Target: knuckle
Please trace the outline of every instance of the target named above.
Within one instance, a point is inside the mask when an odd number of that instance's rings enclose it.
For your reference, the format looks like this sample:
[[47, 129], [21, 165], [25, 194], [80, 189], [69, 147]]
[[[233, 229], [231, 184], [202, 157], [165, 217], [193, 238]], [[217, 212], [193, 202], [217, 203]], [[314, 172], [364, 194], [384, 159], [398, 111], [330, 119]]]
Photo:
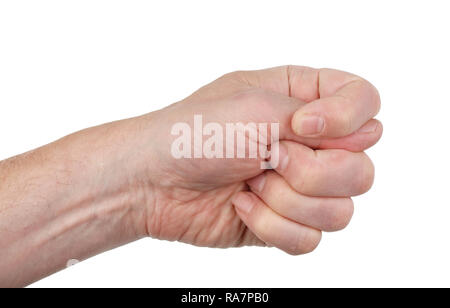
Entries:
[[380, 110], [381, 106], [381, 99], [380, 94], [378, 90], [375, 86], [371, 85], [374, 93], [374, 98], [375, 108], [375, 113], [374, 115], [378, 114]]
[[365, 158], [364, 167], [362, 170], [361, 174], [360, 187], [360, 193], [364, 193], [368, 191], [372, 186], [374, 181], [375, 171], [374, 165], [373, 164], [369, 157], [365, 154], [363, 154]]
[[367, 80], [361, 78], [360, 81], [360, 86], [363, 91], [365, 91], [370, 98], [370, 103], [374, 105], [374, 112], [376, 112], [372, 115], [374, 116], [379, 112], [381, 105], [381, 101], [379, 92], [377, 88]]
[[268, 95], [264, 89], [256, 88], [248, 88], [238, 91], [232, 98], [238, 102], [247, 104], [252, 102], [259, 105], [255, 105], [255, 107], [263, 105], [264, 106], [270, 103], [270, 99]]
[[[314, 165], [316, 160], [313, 161], [309, 160], [305, 160], [302, 165], [298, 170], [298, 171], [293, 174], [289, 181], [292, 186], [294, 190], [300, 193], [307, 194], [311, 191], [313, 191], [317, 185], [317, 178], [314, 171]], [[289, 166], [286, 167], [289, 168]]]
[[350, 134], [353, 130], [355, 113], [353, 105], [351, 101], [348, 97], [342, 97], [343, 101], [341, 105], [340, 115], [342, 115], [338, 118], [340, 119], [339, 123], [337, 123], [340, 128], [341, 126], [342, 132], [341, 134]]
[[372, 162], [368, 156], [363, 152], [359, 153], [355, 153], [348, 161], [347, 169], [350, 174], [351, 172], [351, 182], [349, 182], [351, 188], [348, 192], [348, 196], [353, 196], [360, 195], [368, 191], [371, 187], [373, 183], [374, 179], [375, 171], [374, 166]]
[[253, 227], [255, 231], [259, 234], [262, 240], [266, 239], [270, 237], [268, 233], [271, 230], [273, 230], [273, 225], [272, 225], [270, 217], [267, 215], [255, 215], [253, 218]]
[[329, 232], [338, 231], [344, 229], [350, 222], [353, 215], [354, 209], [353, 201], [349, 197], [341, 200], [340, 204], [335, 204], [332, 206], [324, 209], [324, 213], [322, 213], [322, 217], [324, 217], [324, 222], [323, 230]]
[[[350, 156], [348, 151], [341, 149], [337, 149], [335, 150], [329, 151], [327, 152], [328, 158], [328, 164], [336, 166], [344, 163], [350, 159], [351, 159], [351, 156]], [[323, 168], [329, 168], [329, 165], [327, 165], [327, 166]]]
[[281, 178], [273, 178], [269, 177], [267, 180], [265, 187], [266, 191], [265, 193], [268, 197], [270, 199], [270, 203], [272, 204], [279, 203], [277, 204], [282, 204], [284, 205], [288, 203], [290, 192], [286, 187], [285, 184]]
[[312, 183], [311, 179], [307, 180], [309, 181], [306, 180], [307, 176], [304, 174], [308, 172], [303, 171], [299, 174], [297, 175], [290, 181], [292, 186], [294, 189], [296, 191], [300, 193], [307, 193], [308, 191], [308, 187], [306, 186], [314, 186], [310, 184]]
[[337, 94], [333, 99], [337, 99], [334, 104], [329, 106], [325, 107], [324, 113], [326, 118], [325, 121], [325, 131], [328, 133], [337, 134], [343, 136], [352, 133], [354, 129], [355, 115], [355, 105], [349, 97], [342, 95]]
[[300, 255], [310, 253], [314, 251], [318, 246], [321, 240], [322, 236], [322, 235], [321, 231], [313, 229], [311, 229], [306, 232], [303, 233], [303, 235], [296, 239], [295, 243], [291, 246], [287, 252], [292, 255]]
[[229, 72], [221, 76], [222, 79], [239, 79], [243, 77], [244, 71], [236, 70], [238, 71], [235, 71]]

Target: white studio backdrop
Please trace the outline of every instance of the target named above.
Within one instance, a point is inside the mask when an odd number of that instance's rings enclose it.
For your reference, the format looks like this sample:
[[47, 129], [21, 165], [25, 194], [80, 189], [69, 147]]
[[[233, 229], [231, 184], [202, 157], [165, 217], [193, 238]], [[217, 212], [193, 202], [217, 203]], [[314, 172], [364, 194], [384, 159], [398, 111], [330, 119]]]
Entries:
[[206, 1], [0, 1], [0, 160], [21, 153], [83, 128], [156, 110], [183, 98], [201, 86], [230, 71], [263, 68], [286, 64], [337, 68], [363, 76], [377, 86], [382, 96], [382, 109], [378, 117], [384, 124], [384, 137], [369, 153], [376, 166], [375, 184], [370, 192], [355, 199], [355, 215], [349, 227], [343, 231], [324, 235], [321, 245], [312, 254], [294, 257], [269, 248], [210, 249], [150, 239], [144, 239], [84, 261], [32, 285], [38, 287], [345, 287], [450, 286], [450, 206], [448, 190], [449, 181], [450, 41], [450, 8], [447, 1]]

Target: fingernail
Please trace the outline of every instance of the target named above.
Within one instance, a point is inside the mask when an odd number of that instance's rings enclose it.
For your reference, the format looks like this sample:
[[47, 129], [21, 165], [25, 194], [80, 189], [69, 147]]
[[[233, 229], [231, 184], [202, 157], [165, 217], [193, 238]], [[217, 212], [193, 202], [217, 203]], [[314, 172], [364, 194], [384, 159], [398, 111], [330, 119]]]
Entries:
[[322, 131], [324, 127], [324, 120], [322, 117], [313, 115], [302, 115], [296, 122], [294, 125], [294, 129], [296, 133], [296, 134], [304, 136], [312, 135], [316, 135], [322, 132]]
[[252, 210], [254, 204], [252, 199], [249, 197], [247, 193], [238, 193], [232, 200], [232, 202], [238, 210], [239, 210], [247, 214]]
[[254, 191], [261, 192], [263, 189], [265, 184], [266, 178], [265, 173], [263, 173], [247, 181], [247, 183]]
[[271, 153], [270, 164], [273, 169], [278, 169], [276, 170], [282, 171], [286, 168], [289, 162], [289, 157], [287, 148], [285, 144], [279, 142], [277, 143], [272, 145], [271, 149]]
[[280, 165], [279, 170], [282, 171], [286, 168], [289, 162], [289, 159], [287, 147], [282, 143], [279, 144], [279, 149]]
[[370, 122], [361, 127], [358, 131], [358, 132], [363, 133], [372, 133], [376, 131], [378, 126], [378, 121], [370, 121]]

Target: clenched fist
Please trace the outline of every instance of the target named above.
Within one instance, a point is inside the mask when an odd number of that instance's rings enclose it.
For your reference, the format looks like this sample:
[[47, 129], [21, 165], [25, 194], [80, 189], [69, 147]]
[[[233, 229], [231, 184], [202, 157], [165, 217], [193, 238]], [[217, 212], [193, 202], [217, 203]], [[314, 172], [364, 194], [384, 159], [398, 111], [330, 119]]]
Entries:
[[319, 243], [322, 231], [335, 231], [344, 228], [351, 219], [354, 207], [350, 197], [366, 192], [372, 185], [374, 174], [373, 164], [363, 151], [378, 142], [382, 132], [381, 123], [373, 118], [380, 108], [380, 99], [377, 91], [370, 83], [355, 75], [331, 69], [315, 69], [293, 65], [257, 71], [240, 71], [225, 75], [200, 89], [185, 99], [156, 112], [83, 130], [42, 147], [0, 163], [0, 285], [10, 286], [27, 284], [64, 267], [68, 260], [81, 259], [145, 236], [212, 247], [232, 247], [250, 245], [275, 246], [291, 254], [300, 254], [312, 251]]
[[[148, 116], [153, 130], [151, 140], [138, 169], [151, 171], [142, 173], [135, 178], [141, 183], [149, 183], [148, 188], [144, 184], [138, 185], [151, 192], [147, 201], [147, 230], [149, 235], [157, 238], [180, 241], [203, 246], [224, 247], [248, 245], [272, 245], [292, 254], [308, 253], [318, 245], [322, 231], [335, 231], [347, 226], [353, 212], [352, 196], [366, 192], [372, 184], [374, 171], [371, 161], [362, 151], [373, 145], [381, 137], [382, 125], [373, 118], [379, 110], [380, 102], [376, 89], [366, 81], [353, 75], [335, 70], [288, 66], [258, 71], [230, 73], [199, 90], [184, 100]], [[203, 123], [218, 123], [226, 136], [227, 123], [279, 123], [278, 163], [274, 170], [261, 169], [261, 158], [211, 157], [189, 155], [175, 159], [170, 150], [178, 135], [169, 134], [174, 123], [184, 123], [196, 131], [194, 120], [196, 115], [201, 115]], [[261, 142], [246, 133], [247, 151], [250, 144]], [[198, 145], [206, 144], [207, 136], [201, 136]], [[269, 145], [272, 138], [264, 138]], [[229, 142], [224, 140], [222, 144], [230, 146]], [[195, 139], [192, 131], [189, 140]], [[196, 150], [192, 144], [191, 153]]]

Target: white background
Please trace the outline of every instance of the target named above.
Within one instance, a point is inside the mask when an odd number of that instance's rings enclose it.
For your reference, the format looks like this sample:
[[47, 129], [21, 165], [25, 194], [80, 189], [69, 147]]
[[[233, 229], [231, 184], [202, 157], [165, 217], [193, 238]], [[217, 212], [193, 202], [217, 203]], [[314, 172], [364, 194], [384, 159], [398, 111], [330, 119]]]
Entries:
[[132, 287], [211, 287], [450, 286], [450, 263], [449, 141], [450, 23], [448, 1], [144, 1], [0, 1], [0, 159], [20, 153], [82, 128], [155, 110], [181, 99], [206, 83], [229, 71], [262, 68], [286, 64], [337, 68], [361, 75], [376, 85], [382, 95], [382, 110], [378, 117], [384, 124], [384, 137], [370, 152], [377, 169], [375, 185], [369, 193], [355, 199], [356, 209], [351, 225], [344, 231], [325, 235], [319, 248], [310, 255], [293, 257], [273, 249], [245, 248], [224, 250], [192, 247], [184, 244], [145, 239], [87, 260], [34, 284], [35, 287]]

